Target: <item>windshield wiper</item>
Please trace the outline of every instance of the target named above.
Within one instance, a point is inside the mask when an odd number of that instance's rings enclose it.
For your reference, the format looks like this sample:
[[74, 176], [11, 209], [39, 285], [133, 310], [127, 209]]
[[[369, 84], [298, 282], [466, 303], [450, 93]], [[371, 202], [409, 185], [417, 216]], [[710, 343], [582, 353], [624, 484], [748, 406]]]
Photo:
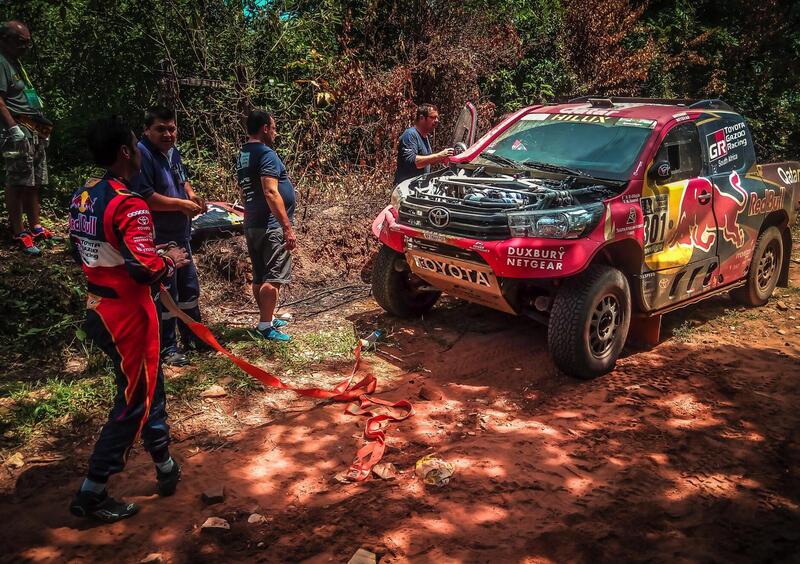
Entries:
[[520, 162], [495, 154], [494, 154], [484, 152], [479, 154], [480, 157], [495, 163], [496, 164], [517, 168], [523, 168], [523, 166]]
[[565, 174], [573, 176], [592, 178], [592, 176], [580, 170], [547, 163], [545, 163], [534, 161], [526, 160], [519, 163], [526, 166], [544, 171]]

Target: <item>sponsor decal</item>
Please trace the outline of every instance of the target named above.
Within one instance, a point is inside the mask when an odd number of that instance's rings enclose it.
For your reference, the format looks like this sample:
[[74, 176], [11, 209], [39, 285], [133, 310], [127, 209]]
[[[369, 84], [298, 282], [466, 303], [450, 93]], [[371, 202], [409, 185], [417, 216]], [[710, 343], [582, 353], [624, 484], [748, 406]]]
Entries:
[[633, 225], [629, 225], [624, 227], [617, 228], [616, 231], [617, 234], [630, 234], [643, 227], [642, 223]]
[[666, 163], [661, 163], [658, 167], [657, 172], [660, 177], [668, 177], [671, 171], [669, 163], [664, 162]]
[[485, 247], [485, 246], [482, 241], [476, 241], [470, 248], [470, 250], [478, 251], [481, 252], [485, 252], [489, 250]]
[[[745, 210], [749, 195], [741, 186], [741, 180], [738, 174], [734, 171], [730, 173], [728, 181], [736, 194], [726, 193], [706, 178], [700, 178], [690, 184], [684, 191], [680, 205], [677, 225], [669, 245], [684, 244], [708, 252], [713, 248], [718, 232], [722, 234], [723, 239], [731, 243], [738, 249], [745, 243], [745, 233], [738, 221], [738, 215]], [[713, 191], [713, 214], [709, 207], [700, 203], [702, 197], [708, 197]]]
[[744, 122], [740, 122], [731, 126], [727, 126], [723, 128], [706, 135], [706, 140], [709, 152], [708, 156], [710, 161], [721, 159], [717, 166], [723, 166], [733, 161], [738, 159], [738, 155], [733, 154], [728, 157], [723, 159], [731, 151], [748, 144], [746, 133], [746, 128]]
[[127, 214], [127, 218], [132, 218], [137, 216], [147, 214], [148, 216], [151, 212], [147, 209], [142, 209], [138, 210], [135, 210]]
[[610, 109], [588, 108], [565, 108], [560, 110], [561, 114], [583, 115], [604, 116], [610, 116], [618, 113], [619, 109]]
[[97, 217], [93, 216], [88, 217], [83, 214], [79, 214], [75, 217], [70, 217], [69, 222], [69, 229], [71, 232], [82, 233], [89, 235], [95, 236], [97, 232]]
[[81, 194], [73, 196], [70, 205], [70, 209], [77, 209], [81, 213], [94, 213], [94, 207], [98, 198], [91, 198], [88, 191], [83, 191]]
[[785, 184], [791, 184], [800, 182], [800, 169], [784, 169], [780, 167], [777, 170], [778, 175]]
[[641, 279], [648, 279], [654, 277], [656, 273], [654, 271], [650, 271], [648, 272], [643, 273], [639, 276], [640, 278]]
[[436, 260], [424, 257], [414, 255], [413, 258], [415, 264], [418, 268], [426, 270], [442, 275], [448, 276], [466, 282], [480, 286], [491, 287], [491, 284], [486, 273], [450, 263], [442, 260]]
[[561, 121], [570, 122], [593, 123], [601, 124], [612, 123], [605, 115], [595, 115], [573, 114], [565, 114], [549, 114], [548, 121]]
[[633, 176], [638, 176], [641, 170], [643, 165], [643, 161], [640, 160], [638, 163], [636, 168], [633, 173]]
[[616, 124], [617, 126], [630, 127], [637, 127], [651, 129], [655, 129], [656, 121], [648, 119], [630, 118], [619, 118]]
[[659, 281], [659, 287], [662, 289], [666, 289], [670, 284], [670, 279], [668, 278], [661, 278]]
[[[622, 202], [628, 204], [638, 203], [640, 200], [640, 194], [636, 193], [634, 194], [626, 194], [622, 195]], [[640, 164], [641, 166], [641, 162], [640, 160]]]
[[426, 231], [422, 231], [421, 234], [423, 238], [429, 240], [439, 242], [446, 242], [448, 239], [448, 237], [444, 235], [438, 233]]
[[637, 216], [635, 207], [634, 209], [632, 206], [629, 210], [627, 220], [627, 224], [630, 225], [636, 223]]
[[566, 254], [563, 246], [557, 250], [553, 249], [527, 248], [507, 247], [507, 260], [506, 264], [509, 266], [527, 268], [538, 270], [553, 271], [559, 271], [563, 270], [563, 261]]
[[140, 225], [145, 226], [150, 224], [150, 219], [149, 214], [147, 215], [138, 216], [137, 221]]
[[512, 150], [519, 151], [527, 151], [526, 147], [522, 141], [518, 139], [516, 139], [513, 143], [511, 147]]
[[724, 129], [720, 129], [707, 135], [707, 143], [709, 151], [709, 159], [713, 161], [727, 155], [728, 151]]
[[754, 192], [750, 193], [749, 215], [759, 215], [778, 210], [783, 208], [785, 188], [780, 186], [779, 190], [767, 189], [763, 198], [761, 198]]
[[684, 112], [679, 112], [681, 113], [674, 114], [672, 117], [679, 123], [690, 119], [690, 116]]

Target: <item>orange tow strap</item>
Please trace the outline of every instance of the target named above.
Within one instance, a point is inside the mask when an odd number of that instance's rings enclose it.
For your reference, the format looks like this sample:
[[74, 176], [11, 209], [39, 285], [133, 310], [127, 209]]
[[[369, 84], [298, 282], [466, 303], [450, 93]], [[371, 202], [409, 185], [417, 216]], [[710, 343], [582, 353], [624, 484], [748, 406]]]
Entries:
[[349, 402], [344, 411], [348, 414], [368, 417], [363, 435], [369, 442], [358, 450], [346, 477], [352, 481], [361, 481], [368, 478], [372, 469], [381, 459], [385, 450], [385, 427], [387, 422], [403, 421], [414, 414], [412, 403], [406, 400], [390, 402], [366, 395], [374, 393], [377, 386], [377, 378], [370, 372], [356, 383], [352, 384], [362, 360], [360, 342], [355, 350], [355, 362], [350, 377], [339, 384], [332, 390], [317, 388], [296, 388], [283, 383], [279, 378], [235, 355], [220, 345], [209, 329], [203, 324], [195, 321], [179, 309], [167, 290], [162, 286], [160, 290], [160, 301], [168, 311], [184, 322], [199, 339], [226, 356], [243, 371], [268, 386], [292, 391], [302, 396], [339, 402]]

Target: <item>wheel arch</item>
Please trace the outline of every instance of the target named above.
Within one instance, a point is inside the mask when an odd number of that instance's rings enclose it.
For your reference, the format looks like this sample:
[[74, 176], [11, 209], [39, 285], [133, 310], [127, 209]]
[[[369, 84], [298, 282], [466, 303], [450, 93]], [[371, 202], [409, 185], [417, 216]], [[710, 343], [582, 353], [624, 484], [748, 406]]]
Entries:
[[792, 247], [792, 240], [789, 225], [789, 217], [785, 210], [777, 210], [768, 214], [763, 221], [759, 232], [759, 236], [768, 228], [773, 226], [777, 228], [781, 235], [784, 250], [781, 265], [781, 270], [779, 276], [777, 285], [784, 288], [789, 286], [789, 270]]

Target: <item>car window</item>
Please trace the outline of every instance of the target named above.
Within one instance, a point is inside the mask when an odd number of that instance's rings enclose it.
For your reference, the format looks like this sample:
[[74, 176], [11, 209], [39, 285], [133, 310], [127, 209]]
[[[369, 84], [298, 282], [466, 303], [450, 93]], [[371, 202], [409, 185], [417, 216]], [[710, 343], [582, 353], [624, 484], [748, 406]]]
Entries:
[[750, 132], [740, 115], [720, 113], [712, 114], [710, 119], [704, 119], [699, 129], [703, 142], [710, 173], [711, 175], [727, 173], [735, 170], [741, 172], [748, 170], [755, 162], [755, 153]]
[[671, 170], [671, 175], [668, 181], [675, 182], [701, 176], [703, 166], [698, 132], [696, 126], [692, 123], [683, 123], [670, 130], [664, 139], [655, 158], [654, 163], [668, 162]]

